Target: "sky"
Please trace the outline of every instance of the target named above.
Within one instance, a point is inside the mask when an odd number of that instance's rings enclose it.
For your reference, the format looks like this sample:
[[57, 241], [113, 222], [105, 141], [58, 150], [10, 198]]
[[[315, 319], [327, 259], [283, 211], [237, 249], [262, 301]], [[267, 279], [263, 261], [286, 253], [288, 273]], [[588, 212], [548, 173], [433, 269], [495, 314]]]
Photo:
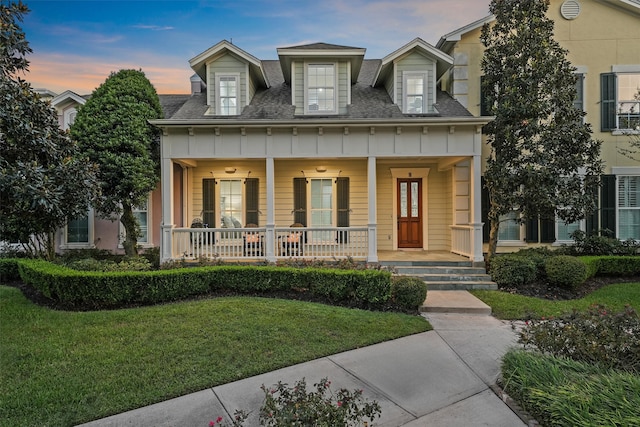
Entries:
[[81, 95], [89, 94], [103, 82], [111, 72], [126, 68], [142, 69], [159, 94], [189, 93], [192, 72], [188, 61], [222, 40], [227, 40], [259, 59], [277, 59], [276, 48], [318, 42], [366, 48], [366, 59], [382, 58], [418, 37], [433, 45], [444, 35], [488, 15], [489, 0], [248, 0], [96, 1], [22, 0], [32, 10], [24, 18], [22, 26], [33, 53], [28, 56], [30, 67], [25, 79], [35, 88], [45, 88], [59, 94], [69, 89]]

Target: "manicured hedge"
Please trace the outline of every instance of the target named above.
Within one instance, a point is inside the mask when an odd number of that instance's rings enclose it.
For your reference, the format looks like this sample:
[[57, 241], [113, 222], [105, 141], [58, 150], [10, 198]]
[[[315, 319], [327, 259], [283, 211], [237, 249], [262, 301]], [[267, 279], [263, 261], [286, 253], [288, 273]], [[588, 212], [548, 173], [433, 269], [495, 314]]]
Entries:
[[427, 292], [427, 286], [425, 282], [417, 277], [405, 276], [394, 276], [392, 282], [392, 304], [400, 310], [414, 312], [418, 310], [426, 300]]
[[19, 270], [22, 280], [38, 289], [43, 295], [73, 307], [97, 309], [118, 307], [130, 304], [153, 304], [178, 300], [215, 291], [228, 291], [240, 293], [303, 291], [336, 303], [348, 303], [377, 309], [388, 304], [392, 291], [390, 272], [375, 270], [344, 270], [307, 268], [303, 269], [262, 266], [221, 266], [138, 272], [96, 272], [78, 271], [40, 260], [19, 260]]
[[15, 258], [0, 258], [0, 283], [4, 283], [12, 281], [19, 280], [20, 278], [18, 267], [18, 263], [19, 259]]
[[623, 276], [629, 276], [640, 275], [640, 256], [600, 256], [599, 259], [598, 275]]
[[586, 265], [577, 258], [569, 255], [559, 255], [547, 259], [545, 263], [545, 271], [548, 278], [551, 283], [564, 287], [572, 289], [575, 289], [585, 282], [588, 274]]

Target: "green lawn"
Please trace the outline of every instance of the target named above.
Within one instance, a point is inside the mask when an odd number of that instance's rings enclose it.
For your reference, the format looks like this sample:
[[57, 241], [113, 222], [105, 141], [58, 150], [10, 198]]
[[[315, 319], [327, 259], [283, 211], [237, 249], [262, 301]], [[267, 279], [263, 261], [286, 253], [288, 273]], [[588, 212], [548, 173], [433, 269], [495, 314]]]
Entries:
[[26, 299], [17, 288], [0, 286], [0, 426], [69, 426], [305, 361], [347, 350], [429, 330], [430, 326], [423, 317], [349, 309], [305, 302], [242, 297], [201, 300], [141, 308], [96, 312], [59, 312], [37, 306]]
[[560, 301], [552, 301], [533, 297], [529, 297], [498, 291], [489, 291], [483, 290], [471, 291], [471, 293], [483, 301], [492, 308], [493, 315], [502, 319], [519, 319], [547, 317], [560, 315], [564, 313], [571, 312], [575, 309], [582, 311], [594, 304], [602, 304], [615, 311], [621, 311], [627, 304], [640, 312], [640, 283], [622, 283], [606, 286], [581, 299]]

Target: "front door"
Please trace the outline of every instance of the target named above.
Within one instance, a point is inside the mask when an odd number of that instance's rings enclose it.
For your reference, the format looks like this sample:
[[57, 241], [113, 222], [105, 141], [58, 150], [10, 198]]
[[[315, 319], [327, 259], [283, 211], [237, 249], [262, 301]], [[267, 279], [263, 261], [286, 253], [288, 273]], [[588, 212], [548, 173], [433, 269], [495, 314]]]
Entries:
[[422, 179], [403, 178], [397, 180], [397, 222], [398, 248], [423, 248], [422, 204]]

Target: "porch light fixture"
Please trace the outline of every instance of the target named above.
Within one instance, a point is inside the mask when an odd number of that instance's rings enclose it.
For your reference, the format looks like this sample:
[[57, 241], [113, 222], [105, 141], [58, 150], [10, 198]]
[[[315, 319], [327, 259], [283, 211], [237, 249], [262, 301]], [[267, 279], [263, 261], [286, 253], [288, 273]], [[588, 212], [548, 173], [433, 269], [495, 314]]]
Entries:
[[326, 172], [327, 171], [327, 167], [325, 166], [317, 166], [316, 169], [317, 172], [322, 173]]
[[234, 174], [236, 172], [236, 168], [232, 167], [225, 167], [224, 169], [225, 173], [230, 174]]

